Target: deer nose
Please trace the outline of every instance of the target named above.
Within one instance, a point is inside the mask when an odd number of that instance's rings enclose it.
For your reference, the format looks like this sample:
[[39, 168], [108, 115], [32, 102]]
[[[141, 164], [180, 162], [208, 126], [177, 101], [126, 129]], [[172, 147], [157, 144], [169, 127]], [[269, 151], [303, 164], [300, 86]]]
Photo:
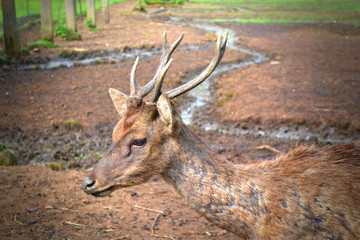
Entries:
[[83, 182], [82, 184], [82, 188], [86, 193], [90, 193], [95, 189], [97, 185], [95, 180], [91, 179], [88, 177], [86, 177]]

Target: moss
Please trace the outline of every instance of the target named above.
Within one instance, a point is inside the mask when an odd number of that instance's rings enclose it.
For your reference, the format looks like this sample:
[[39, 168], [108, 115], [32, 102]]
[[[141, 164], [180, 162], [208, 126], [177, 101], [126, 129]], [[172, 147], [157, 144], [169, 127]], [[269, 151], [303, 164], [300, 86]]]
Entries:
[[5, 166], [12, 166], [17, 165], [17, 161], [16, 156], [3, 145], [0, 145], [0, 165]]
[[233, 93], [224, 93], [224, 95], [227, 99], [231, 99], [235, 97], [235, 94]]
[[0, 56], [0, 63], [3, 62], [8, 62], [9, 60], [5, 52], [4, 54]]
[[224, 98], [220, 100], [218, 100], [217, 105], [219, 107], [223, 106], [226, 102], [228, 100]]
[[63, 169], [62, 164], [60, 163], [52, 162], [48, 162], [50, 163], [46, 163], [46, 166], [50, 168], [51, 170], [56, 171], [62, 171]]
[[147, 5], [144, 0], [138, 0], [136, 4], [134, 6], [132, 10], [132, 11], [137, 12], [146, 12], [146, 7]]
[[71, 52], [67, 50], [62, 50], [64, 51], [60, 51], [58, 54], [59, 57], [65, 57], [63, 58], [70, 57], [71, 56]]
[[44, 68], [40, 65], [33, 65], [32, 68], [34, 70], [44, 70]]
[[88, 18], [90, 19], [85, 19], [84, 22], [84, 24], [86, 24], [88, 28], [89, 31], [98, 31], [98, 30], [94, 24], [93, 25], [93, 21], [92, 18]]
[[81, 126], [79, 122], [75, 119], [70, 119], [63, 122], [63, 123], [65, 127], [66, 130], [76, 130], [81, 129]]
[[338, 128], [342, 130], [344, 130], [348, 129], [349, 125], [350, 125], [348, 121], [341, 119], [333, 119], [331, 123], [331, 126], [334, 127]]
[[221, 92], [220, 97], [217, 102], [217, 106], [220, 107], [224, 105], [229, 99], [233, 99], [235, 96], [235, 94], [233, 93], [222, 93]]

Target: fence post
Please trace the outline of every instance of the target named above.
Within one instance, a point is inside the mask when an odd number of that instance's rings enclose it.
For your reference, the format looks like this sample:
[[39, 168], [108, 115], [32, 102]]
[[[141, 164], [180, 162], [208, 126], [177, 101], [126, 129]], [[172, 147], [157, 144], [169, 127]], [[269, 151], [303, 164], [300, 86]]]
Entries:
[[77, 31], [76, 16], [76, 0], [65, 0], [65, 5], [66, 23], [67, 26], [70, 30]]
[[104, 21], [105, 23], [109, 23], [110, 19], [109, 14], [109, 0], [102, 0], [103, 9]]
[[53, 41], [53, 24], [52, 15], [51, 0], [41, 0], [41, 32], [40, 30], [41, 39], [51, 41]]
[[87, 0], [87, 8], [86, 12], [87, 20], [90, 20], [91, 18], [92, 27], [96, 27], [95, 10], [95, 0]]
[[15, 4], [14, 0], [2, 0], [3, 24], [4, 33], [5, 45], [5, 50], [7, 54], [11, 55], [20, 56], [20, 49], [19, 36], [17, 28], [16, 12], [15, 8]]

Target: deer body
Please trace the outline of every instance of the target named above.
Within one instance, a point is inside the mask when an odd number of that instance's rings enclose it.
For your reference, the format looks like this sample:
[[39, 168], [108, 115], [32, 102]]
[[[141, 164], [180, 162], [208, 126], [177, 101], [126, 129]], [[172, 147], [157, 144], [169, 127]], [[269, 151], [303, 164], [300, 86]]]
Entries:
[[224, 159], [215, 158], [216, 153], [195, 137], [189, 137], [190, 133], [184, 133], [183, 142], [178, 145], [183, 146], [174, 155], [181, 156], [172, 158], [173, 166], [161, 174], [166, 181], [172, 184], [175, 188], [189, 203], [194, 208], [210, 221], [246, 239], [304, 239], [308, 238], [323, 239], [358, 239], [360, 235], [360, 203], [360, 149], [352, 145], [342, 145], [325, 148], [300, 146], [290, 153], [273, 160], [254, 164], [234, 165]]
[[[155, 174], [160, 175], [178, 191], [187, 201], [194, 208], [207, 219], [245, 239], [360, 239], [360, 147], [355, 145], [341, 145], [324, 148], [314, 147], [298, 147], [294, 151], [270, 161], [244, 165], [234, 165], [224, 159], [216, 158], [217, 154], [192, 133], [182, 122], [181, 117], [171, 99], [195, 87], [207, 78], [215, 68], [224, 54], [227, 36], [223, 39], [219, 33], [215, 57], [206, 70], [190, 82], [173, 90], [164, 93], [160, 91], [163, 78], [172, 61], [169, 57], [181, 40], [182, 36], [172, 45], [167, 45], [165, 34], [163, 52], [159, 67], [152, 81], [142, 87], [137, 86], [134, 75], [138, 62], [137, 58], [131, 73], [131, 90], [129, 96], [110, 88], [110, 94], [117, 110], [122, 117], [114, 129], [112, 139], [113, 143], [108, 151], [93, 169], [83, 183], [84, 192], [97, 196], [106, 196], [116, 189], [136, 185], [146, 181]], [[142, 98], [154, 89], [149, 101]]]

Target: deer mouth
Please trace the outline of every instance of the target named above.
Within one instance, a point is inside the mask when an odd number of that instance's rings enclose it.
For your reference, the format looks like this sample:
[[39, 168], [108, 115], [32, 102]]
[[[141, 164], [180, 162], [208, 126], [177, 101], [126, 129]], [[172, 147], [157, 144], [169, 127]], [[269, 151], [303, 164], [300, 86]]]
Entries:
[[104, 197], [110, 195], [116, 188], [113, 186], [111, 186], [101, 191], [90, 193], [92, 195], [96, 197]]

